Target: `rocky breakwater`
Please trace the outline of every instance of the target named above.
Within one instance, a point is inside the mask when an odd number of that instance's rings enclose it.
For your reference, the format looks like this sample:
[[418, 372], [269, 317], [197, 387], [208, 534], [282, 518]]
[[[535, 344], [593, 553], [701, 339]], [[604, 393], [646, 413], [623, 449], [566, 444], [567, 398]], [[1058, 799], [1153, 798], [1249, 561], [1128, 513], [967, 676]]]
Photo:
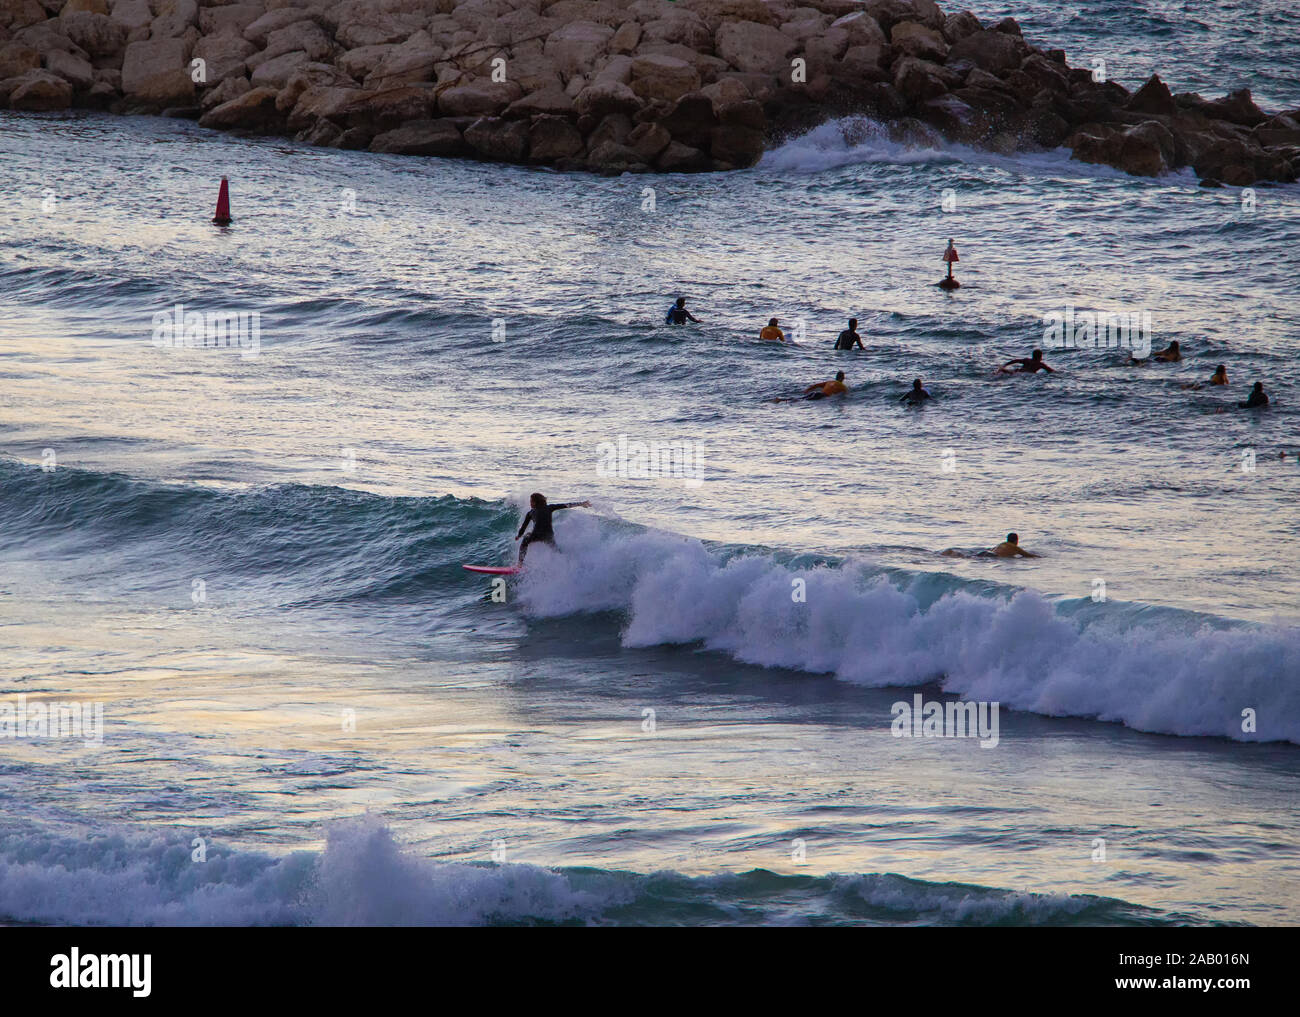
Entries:
[[1292, 181], [1300, 171], [1300, 110], [1266, 115], [1244, 90], [1214, 101], [1173, 93], [1155, 76], [1134, 93], [1067, 64], [1064, 52], [1030, 45], [1012, 18], [987, 26], [969, 12], [944, 14], [932, 0], [278, 0], [0, 0], [0, 103], [16, 110], [45, 111], [79, 107], [190, 116], [215, 129], [294, 136], [312, 144], [401, 154], [455, 156], [606, 172], [727, 170], [752, 165], [770, 143], [831, 118], [863, 114], [905, 133], [931, 134], [1000, 151], [1069, 146], [1077, 158], [1149, 176], [1190, 165], [1208, 182]]

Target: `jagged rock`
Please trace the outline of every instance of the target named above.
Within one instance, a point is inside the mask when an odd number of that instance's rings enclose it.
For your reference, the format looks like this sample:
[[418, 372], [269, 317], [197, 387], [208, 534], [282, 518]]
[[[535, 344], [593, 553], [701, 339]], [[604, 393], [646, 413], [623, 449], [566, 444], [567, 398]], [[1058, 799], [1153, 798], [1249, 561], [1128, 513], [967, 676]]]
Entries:
[[271, 33], [311, 18], [309, 12], [299, 8], [279, 8], [268, 11], [247, 24], [243, 30], [243, 37], [260, 48], [265, 46]]
[[810, 39], [805, 43], [804, 54], [807, 59], [810, 73], [824, 72], [838, 62], [848, 48], [849, 40], [849, 32], [832, 27], [820, 35]]
[[642, 35], [642, 27], [637, 21], [629, 21], [621, 25], [610, 39], [608, 47], [610, 52], [616, 54], [630, 54], [635, 51]]
[[945, 81], [944, 68], [930, 62], [911, 57], [905, 57], [894, 63], [894, 78], [893, 85], [904, 101], [914, 106], [935, 98], [948, 92], [950, 86]]
[[835, 77], [843, 77], [855, 82], [861, 82], [877, 80], [881, 81], [892, 80], [886, 69], [889, 65], [890, 53], [889, 46], [865, 45], [863, 46], [851, 46], [845, 53], [838, 65], [831, 69]]
[[243, 77], [246, 72], [245, 60], [255, 52], [255, 46], [241, 37], [233, 34], [222, 34], [201, 38], [194, 47], [192, 58], [204, 60], [204, 84], [211, 87], [231, 77]]
[[395, 47], [389, 44], [358, 47], [348, 51], [339, 56], [336, 61], [337, 66], [356, 81], [362, 81], [374, 71], [382, 61]]
[[903, 21], [893, 27], [890, 34], [890, 43], [896, 54], [916, 57], [934, 62], [942, 62], [948, 56], [949, 46], [940, 32], [915, 22]]
[[710, 149], [713, 157], [739, 167], [751, 166], [759, 160], [764, 149], [765, 136], [762, 130], [736, 123], [723, 123], [711, 132]]
[[183, 39], [165, 38], [131, 43], [127, 46], [122, 68], [122, 88], [127, 99], [157, 107], [188, 105], [193, 102], [195, 91], [188, 64], [187, 47]]
[[270, 86], [283, 87], [290, 77], [310, 61], [309, 54], [300, 50], [282, 54], [255, 64], [256, 56], [245, 62], [251, 69], [250, 80], [254, 87]]
[[771, 5], [761, 0], [678, 0], [677, 7], [694, 15], [713, 32], [722, 24], [729, 21], [747, 21], [777, 27], [781, 19]]
[[609, 175], [615, 175], [632, 170], [644, 168], [644, 164], [635, 151], [625, 145], [610, 139], [598, 143], [589, 149], [586, 159], [586, 165], [589, 170]]
[[[242, 36], [245, 29], [265, 13], [263, 4], [245, 3], [235, 3], [222, 6], [210, 6], [202, 8], [199, 13], [199, 29], [204, 36], [230, 34]], [[141, 4], [147, 7], [147, 0], [120, 0], [112, 15], [117, 18], [118, 10], [129, 4]]]
[[269, 87], [253, 88], [239, 96], [209, 110], [202, 115], [199, 121], [200, 126], [226, 130], [237, 129], [255, 132], [272, 132], [283, 126], [283, 119], [276, 107], [277, 90]]
[[411, 122], [376, 136], [369, 145], [370, 151], [391, 154], [453, 157], [465, 154], [467, 150], [465, 140], [455, 122], [449, 119], [437, 119]]
[[510, 104], [505, 111], [505, 115], [512, 118], [523, 117], [530, 118], [537, 115], [547, 114], [566, 117], [574, 112], [574, 101], [560, 88], [552, 87], [531, 93]]
[[70, 40], [93, 58], [111, 56], [122, 50], [126, 43], [126, 31], [122, 25], [103, 14], [86, 11], [79, 11], [60, 18], [60, 27]]
[[289, 25], [272, 31], [268, 33], [264, 50], [260, 55], [263, 61], [296, 51], [306, 52], [309, 61], [314, 62], [322, 60], [331, 54], [333, 46], [319, 25], [312, 21], [299, 21]]
[[88, 61], [68, 52], [56, 51], [47, 55], [46, 62], [47, 69], [70, 83], [76, 91], [88, 91], [95, 82], [94, 69]]
[[1178, 112], [1178, 108], [1170, 91], [1158, 75], [1153, 74], [1148, 80], [1128, 101], [1127, 108], [1133, 112], [1149, 114], [1172, 116]]
[[981, 30], [965, 36], [951, 46], [948, 56], [948, 62], [967, 61], [992, 74], [1006, 73], [1019, 67], [1022, 57], [1023, 41], [1018, 37], [995, 31]]
[[9, 105], [12, 110], [42, 112], [66, 109], [71, 105], [73, 94], [73, 85], [48, 70], [37, 69], [27, 71], [16, 79], [15, 86], [9, 95]]
[[368, 94], [356, 88], [343, 86], [308, 87], [300, 95], [288, 117], [287, 125], [290, 130], [302, 131], [321, 119], [336, 119], [340, 128], [344, 125], [348, 109]]
[[576, 96], [574, 102], [575, 111], [581, 115], [601, 116], [617, 112], [632, 114], [640, 110], [643, 104], [641, 100], [631, 88], [616, 81], [598, 80], [583, 88]]
[[226, 77], [220, 83], [204, 92], [201, 102], [201, 109], [205, 111], [220, 105], [246, 93], [251, 89], [251, 85], [246, 77]]
[[0, 27], [5, 27], [14, 31], [45, 21], [48, 15], [40, 3], [35, 0], [5, 0], [0, 6]]
[[426, 31], [420, 31], [401, 44], [388, 47], [381, 59], [366, 78], [367, 87], [390, 87], [398, 85], [432, 80], [437, 61], [444, 56], [444, 51]]
[[859, 10], [840, 18], [831, 24], [829, 31], [843, 32], [847, 38], [846, 47], [875, 45], [883, 47], [888, 41], [888, 36], [875, 19], [864, 12]]
[[376, 91], [360, 91], [343, 111], [349, 129], [364, 129], [370, 132], [365, 145], [377, 134], [400, 126], [406, 122], [430, 119], [435, 103], [432, 89], [414, 84]]
[[697, 92], [684, 96], [675, 103], [668, 114], [661, 122], [675, 140], [696, 148], [706, 148], [710, 141], [713, 129], [718, 125], [718, 119], [714, 113], [712, 103], [709, 97]]
[[1211, 119], [1222, 120], [1239, 125], [1251, 127], [1264, 123], [1268, 118], [1253, 101], [1250, 89], [1241, 89], [1216, 100], [1204, 100], [1198, 95], [1181, 95], [1175, 98], [1179, 107], [1193, 110]]
[[709, 169], [710, 161], [707, 155], [700, 150], [677, 141], [673, 141], [664, 148], [655, 161], [657, 168], [665, 172], [701, 172]]
[[37, 50], [21, 42], [11, 41], [0, 45], [0, 80], [17, 77], [31, 70], [39, 69], [41, 65], [41, 56]]
[[700, 76], [693, 66], [685, 61], [657, 54], [636, 57], [631, 64], [631, 88], [642, 99], [662, 99], [671, 102], [690, 92], [697, 91], [701, 84]]
[[338, 126], [327, 120], [319, 120], [310, 127], [300, 130], [295, 136], [295, 140], [319, 147], [336, 146], [343, 132]]
[[198, 7], [197, 0], [156, 0], [155, 9], [157, 16], [152, 23], [151, 37], [155, 39], [174, 38], [184, 38], [191, 27], [197, 29], [198, 21]]
[[489, 79], [481, 79], [441, 91], [438, 96], [438, 108], [445, 116], [473, 116], [478, 117], [498, 115], [513, 102], [521, 97], [521, 87], [513, 82], [493, 82]]
[[[287, 79], [277, 98], [277, 110], [288, 115], [296, 108], [303, 94], [308, 90], [314, 88], [353, 88], [354, 81], [344, 72], [330, 64], [322, 63], [308, 63], [303, 65]], [[296, 125], [288, 125], [293, 130]]]
[[108, 5], [107, 0], [66, 0], [60, 11], [60, 18], [79, 12], [91, 12], [106, 16], [108, 12]]
[[464, 139], [475, 152], [487, 159], [508, 162], [524, 162], [528, 153], [530, 127], [526, 122], [492, 117], [480, 117], [464, 133]]
[[581, 153], [585, 147], [582, 135], [567, 117], [540, 115], [532, 121], [529, 131], [529, 148], [531, 161], [542, 163], [553, 163], [562, 159], [571, 158]]
[[699, 52], [706, 52], [713, 46], [714, 34], [701, 18], [686, 10], [673, 10], [666, 17], [644, 23], [641, 44], [643, 48], [648, 43], [660, 42], [684, 45]]
[[797, 43], [778, 29], [769, 26], [748, 22], [729, 22], [721, 26], [716, 33], [717, 54], [738, 70], [745, 72], [788, 73], [790, 66], [788, 58], [797, 49]]
[[643, 163], [650, 164], [673, 141], [670, 133], [659, 123], [641, 123], [636, 126], [628, 136], [626, 143]]
[[547, 38], [544, 52], [564, 77], [590, 69], [600, 56], [604, 55], [614, 34], [614, 29], [588, 21], [577, 21], [560, 27]]

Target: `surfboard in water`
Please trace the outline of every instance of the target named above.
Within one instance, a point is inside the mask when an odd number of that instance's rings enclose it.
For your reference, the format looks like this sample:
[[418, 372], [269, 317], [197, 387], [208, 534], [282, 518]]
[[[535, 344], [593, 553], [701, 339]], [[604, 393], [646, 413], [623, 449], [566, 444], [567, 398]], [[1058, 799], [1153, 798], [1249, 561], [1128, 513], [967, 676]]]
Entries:
[[513, 575], [517, 574], [522, 570], [517, 566], [507, 566], [503, 567], [495, 566], [488, 566], [470, 565], [466, 564], [461, 567], [467, 571], [480, 574], [497, 575]]

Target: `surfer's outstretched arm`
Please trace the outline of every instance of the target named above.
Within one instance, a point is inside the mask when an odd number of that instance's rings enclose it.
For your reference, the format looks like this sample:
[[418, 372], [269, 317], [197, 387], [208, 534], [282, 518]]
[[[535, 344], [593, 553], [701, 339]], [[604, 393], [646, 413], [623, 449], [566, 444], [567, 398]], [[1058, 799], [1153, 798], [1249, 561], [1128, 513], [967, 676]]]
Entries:
[[590, 501], [581, 501], [583, 502], [555, 504], [551, 506], [552, 511], [556, 511], [576, 507], [590, 507]]

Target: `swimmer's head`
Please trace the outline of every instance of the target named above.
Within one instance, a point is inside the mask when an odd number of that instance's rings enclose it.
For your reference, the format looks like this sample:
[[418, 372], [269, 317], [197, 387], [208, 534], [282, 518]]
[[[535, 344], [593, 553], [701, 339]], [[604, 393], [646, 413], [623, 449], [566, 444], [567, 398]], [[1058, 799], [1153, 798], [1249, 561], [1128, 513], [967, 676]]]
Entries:
[[547, 503], [545, 496], [540, 493], [533, 493], [530, 497], [530, 506], [535, 509], [545, 506]]
[[1031, 360], [1038, 361], [1042, 359], [1043, 353], [1041, 349], [1035, 349], [1032, 351]]
[[1254, 383], [1253, 390], [1257, 392], [1262, 391], [1263, 387], [1261, 380]]
[[922, 387], [922, 379], [916, 378], [913, 382], [912, 386], [914, 390], [920, 390]]
[[850, 330], [856, 330], [858, 323], [858, 319], [854, 318], [850, 318], [848, 321], [848, 326]]
[[684, 307], [686, 301], [686, 297], [679, 297], [676, 301], [676, 306], [680, 307]]
[[778, 325], [778, 319], [774, 317], [769, 320], [769, 326], [774, 327]]
[[[835, 377], [835, 381], [841, 381], [841, 382], [845, 379], [845, 375], [843, 371], [838, 371]], [[1257, 385], [1258, 388], [1258, 382]]]
[[1011, 532], [1006, 535], [1006, 542], [1014, 545], [1018, 544], [1018, 534], [1014, 532]]
[[1216, 366], [1215, 370], [1215, 374], [1221, 375], [1226, 373], [1226, 365], [1221, 364]]
[[1177, 351], [1180, 349], [1180, 345], [1177, 340], [1173, 340], [1170, 344], [1170, 351]]

